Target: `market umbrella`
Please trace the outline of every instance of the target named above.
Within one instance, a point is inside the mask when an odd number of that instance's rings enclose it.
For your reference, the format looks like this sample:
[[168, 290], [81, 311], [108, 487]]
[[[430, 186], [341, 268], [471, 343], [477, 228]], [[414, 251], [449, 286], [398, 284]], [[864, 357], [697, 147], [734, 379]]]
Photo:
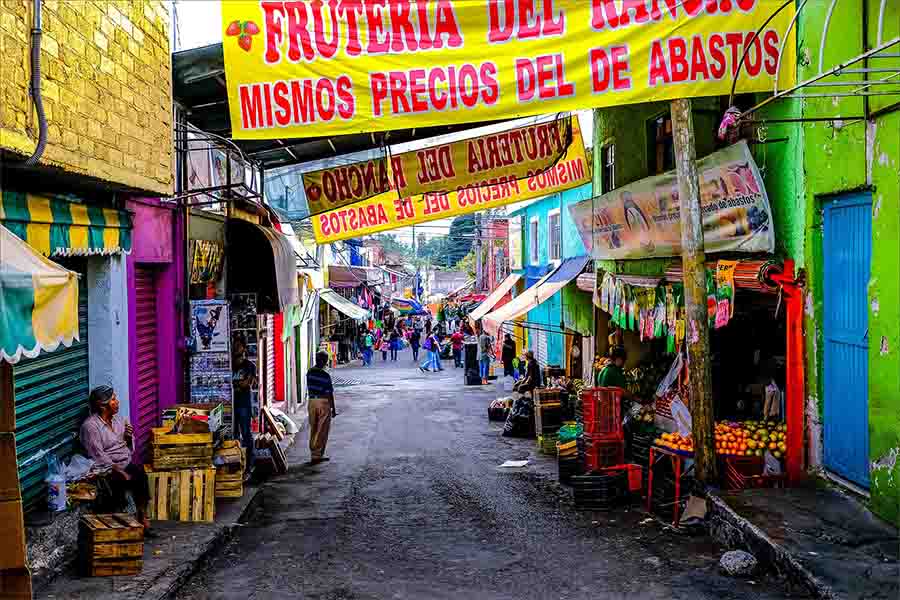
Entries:
[[62, 267], [40, 254], [32, 247], [0, 224], [0, 359], [14, 364], [23, 357], [34, 358], [42, 351], [53, 351], [61, 344], [68, 346], [79, 339], [78, 326], [78, 289], [77, 274]]

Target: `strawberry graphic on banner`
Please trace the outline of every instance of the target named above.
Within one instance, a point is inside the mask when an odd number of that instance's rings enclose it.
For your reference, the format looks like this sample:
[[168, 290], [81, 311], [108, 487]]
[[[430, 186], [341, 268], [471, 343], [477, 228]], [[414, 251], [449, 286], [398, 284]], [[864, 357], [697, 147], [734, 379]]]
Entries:
[[245, 51], [249, 52], [252, 46], [252, 37], [260, 32], [258, 25], [252, 21], [240, 21], [236, 20], [229, 23], [225, 32], [227, 36], [238, 36], [238, 45]]

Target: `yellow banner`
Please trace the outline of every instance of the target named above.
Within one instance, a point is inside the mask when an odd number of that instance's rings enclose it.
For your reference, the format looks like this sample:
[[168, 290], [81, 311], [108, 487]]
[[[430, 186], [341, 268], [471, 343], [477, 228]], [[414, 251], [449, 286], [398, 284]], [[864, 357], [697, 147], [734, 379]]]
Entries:
[[452, 190], [473, 185], [485, 185], [501, 180], [522, 179], [550, 168], [564, 155], [571, 140], [571, 124], [573, 116], [549, 122], [535, 124], [403, 153], [305, 173], [302, 177], [310, 214], [314, 215], [360, 201], [393, 189], [405, 197]]
[[479, 183], [460, 187], [448, 193], [435, 193], [403, 197], [393, 190], [382, 193], [370, 199], [326, 212], [312, 217], [314, 235], [318, 244], [362, 236], [382, 231], [464, 214], [540, 197], [582, 185], [590, 182], [590, 172], [585, 154], [583, 141], [577, 119], [572, 119], [572, 141], [565, 155], [550, 169], [522, 179], [499, 177], [497, 182], [486, 186]]
[[[784, 9], [755, 37], [755, 33], [784, 2], [778, 0], [230, 0], [221, 3], [224, 54], [233, 138], [240, 139], [301, 138], [473, 122], [667, 99], [729, 94], [745, 49], [749, 48], [737, 81], [737, 94], [772, 90], [783, 36], [794, 13], [793, 5]], [[795, 43], [784, 44], [779, 86], [784, 90], [795, 81]]]

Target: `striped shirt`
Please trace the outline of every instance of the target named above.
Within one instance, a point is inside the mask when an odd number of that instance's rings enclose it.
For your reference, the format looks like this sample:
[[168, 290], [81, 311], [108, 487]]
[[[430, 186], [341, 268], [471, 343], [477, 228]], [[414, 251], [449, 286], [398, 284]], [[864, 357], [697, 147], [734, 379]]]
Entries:
[[331, 376], [324, 370], [317, 367], [311, 367], [307, 373], [307, 384], [308, 396], [311, 398], [328, 398], [333, 397], [334, 391]]

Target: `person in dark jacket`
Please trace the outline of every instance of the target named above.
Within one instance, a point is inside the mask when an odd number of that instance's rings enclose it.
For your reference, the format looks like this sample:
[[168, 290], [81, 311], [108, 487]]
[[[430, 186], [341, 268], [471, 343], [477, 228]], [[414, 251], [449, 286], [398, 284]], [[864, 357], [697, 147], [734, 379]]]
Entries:
[[410, 344], [412, 351], [414, 361], [418, 362], [419, 350], [421, 342], [421, 330], [417, 328], [412, 331], [410, 338]]
[[528, 393], [537, 388], [541, 387], [542, 380], [539, 365], [535, 359], [533, 352], [529, 350], [525, 355], [525, 374], [523, 378], [518, 381], [514, 387], [514, 391], [524, 394]]
[[510, 334], [506, 334], [502, 346], [501, 357], [504, 368], [504, 376], [514, 376], [514, 371], [513, 362], [516, 355], [516, 345]]

